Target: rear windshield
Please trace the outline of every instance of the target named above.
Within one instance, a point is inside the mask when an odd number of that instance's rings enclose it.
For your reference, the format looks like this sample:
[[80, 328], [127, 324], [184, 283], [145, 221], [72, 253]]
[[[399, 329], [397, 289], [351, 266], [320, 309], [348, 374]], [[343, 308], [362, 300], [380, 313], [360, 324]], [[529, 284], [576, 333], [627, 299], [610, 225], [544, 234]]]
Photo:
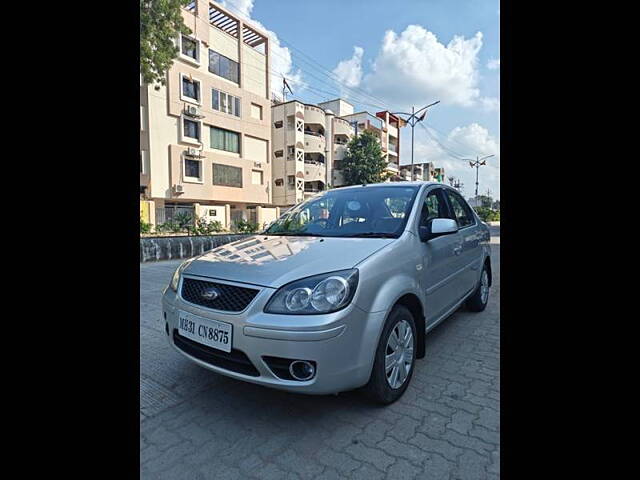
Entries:
[[336, 237], [368, 237], [397, 238], [403, 232], [419, 187], [415, 186], [405, 187], [367, 187], [329, 190], [304, 202], [288, 211], [271, 225], [264, 233], [272, 235], [300, 235]]

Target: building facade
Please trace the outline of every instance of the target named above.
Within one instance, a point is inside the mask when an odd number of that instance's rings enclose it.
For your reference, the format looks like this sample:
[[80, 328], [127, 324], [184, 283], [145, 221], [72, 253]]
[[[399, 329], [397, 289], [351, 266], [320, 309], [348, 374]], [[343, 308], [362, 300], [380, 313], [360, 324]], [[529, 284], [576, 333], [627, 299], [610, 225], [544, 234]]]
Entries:
[[141, 197], [153, 201], [157, 213], [155, 223], [161, 223], [173, 209], [182, 209], [209, 220], [219, 220], [226, 229], [240, 219], [263, 224], [275, 219], [278, 212], [272, 206], [271, 175], [271, 123], [269, 38], [266, 33], [246, 24], [221, 7], [206, 0], [199, 0], [182, 9], [185, 25], [192, 30], [192, 35], [181, 35], [175, 40], [180, 54], [167, 73], [165, 86], [140, 85], [141, 128], [140, 137], [140, 175]]
[[274, 205], [283, 206], [295, 205], [321, 191], [326, 190], [329, 185], [338, 187], [334, 173], [344, 156], [346, 145], [354, 133], [354, 128], [345, 120], [340, 118], [330, 109], [293, 100], [288, 102], [273, 105], [271, 109], [271, 121], [273, 194], [272, 198]]
[[399, 140], [399, 128], [405, 125], [403, 121], [394, 115], [387, 111], [377, 112], [375, 116], [367, 112], [362, 112], [352, 113], [340, 116], [354, 126], [358, 135], [364, 131], [370, 131], [378, 138], [387, 166], [386, 170], [388, 174], [394, 176], [399, 174], [400, 143]]

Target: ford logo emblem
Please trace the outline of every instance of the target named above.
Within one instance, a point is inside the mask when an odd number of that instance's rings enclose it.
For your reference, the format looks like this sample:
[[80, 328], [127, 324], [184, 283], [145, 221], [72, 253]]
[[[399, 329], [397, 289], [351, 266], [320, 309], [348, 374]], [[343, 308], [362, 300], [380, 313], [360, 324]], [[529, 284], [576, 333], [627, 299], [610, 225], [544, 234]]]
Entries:
[[207, 300], [213, 300], [217, 299], [220, 295], [220, 291], [218, 289], [214, 288], [207, 288], [201, 295], [201, 297]]

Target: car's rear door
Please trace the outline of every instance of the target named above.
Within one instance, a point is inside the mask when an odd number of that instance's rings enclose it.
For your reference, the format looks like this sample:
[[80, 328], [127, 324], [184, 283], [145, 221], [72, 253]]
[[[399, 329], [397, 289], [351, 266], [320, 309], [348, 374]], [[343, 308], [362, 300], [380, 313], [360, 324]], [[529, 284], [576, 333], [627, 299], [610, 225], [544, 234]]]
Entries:
[[[458, 232], [434, 238], [426, 242], [420, 242], [422, 260], [421, 271], [422, 286], [426, 292], [426, 323], [427, 327], [454, 306], [459, 297], [460, 281], [457, 272], [458, 268], [456, 264], [458, 259], [456, 253], [461, 247], [461, 241]], [[419, 226], [426, 226], [427, 222], [435, 218], [449, 218], [450, 215], [444, 191], [440, 186], [428, 190], [422, 205]]]
[[458, 295], [463, 296], [471, 290], [476, 287], [479, 277], [483, 254], [481, 246], [481, 240], [483, 236], [482, 228], [471, 208], [461, 195], [457, 192], [451, 189], [447, 188], [446, 193], [453, 216], [458, 223], [460, 239], [462, 247], [457, 259], [456, 264], [460, 274], [460, 286], [461, 290]]

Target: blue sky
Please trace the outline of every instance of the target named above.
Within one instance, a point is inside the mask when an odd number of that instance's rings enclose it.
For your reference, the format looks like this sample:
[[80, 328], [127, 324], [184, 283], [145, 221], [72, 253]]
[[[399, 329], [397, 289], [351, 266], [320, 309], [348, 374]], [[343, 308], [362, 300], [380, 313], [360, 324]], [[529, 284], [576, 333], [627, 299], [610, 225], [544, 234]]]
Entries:
[[[431, 108], [425, 123], [430, 129], [428, 134], [420, 125], [415, 128], [415, 161], [434, 161], [437, 166], [445, 166], [447, 176], [455, 176], [464, 183], [463, 194], [468, 197], [474, 194], [475, 172], [463, 158], [494, 154], [480, 170], [480, 193], [491, 190], [492, 196], [499, 199], [499, 136], [499, 75], [499, 2], [492, 0], [395, 0], [390, 2], [350, 0], [222, 0], [231, 12], [249, 18], [271, 33], [273, 80], [281, 85], [281, 74], [291, 81], [296, 100], [315, 103], [341, 96], [356, 104], [356, 109], [375, 113], [377, 105], [388, 107], [393, 111], [408, 111], [413, 103], [418, 108], [439, 99], [441, 103]], [[401, 137], [401, 164], [410, 163], [411, 128], [404, 128]]]

